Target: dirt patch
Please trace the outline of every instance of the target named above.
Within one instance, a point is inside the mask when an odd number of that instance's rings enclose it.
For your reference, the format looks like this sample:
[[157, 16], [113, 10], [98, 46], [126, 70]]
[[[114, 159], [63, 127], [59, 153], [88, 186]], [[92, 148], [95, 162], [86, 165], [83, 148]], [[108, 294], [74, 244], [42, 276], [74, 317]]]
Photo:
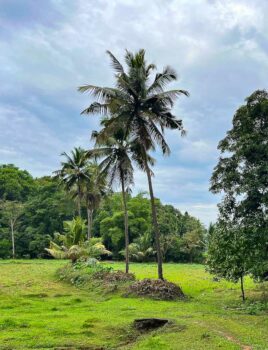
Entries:
[[146, 318], [144, 319], [138, 319], [134, 320], [134, 324], [133, 322], [135, 328], [140, 331], [148, 331], [162, 327], [168, 323], [170, 321], [166, 319], [152, 318]]
[[145, 280], [138, 281], [131, 285], [129, 289], [130, 294], [133, 294], [139, 296], [143, 296], [155, 299], [162, 300], [169, 300], [184, 299], [185, 295], [184, 294], [179, 286], [173, 283], [164, 280], [156, 279], [158, 280], [148, 279], [143, 279]]
[[[217, 334], [223, 337], [229, 341], [240, 346], [241, 350], [253, 350], [253, 347], [249, 345], [245, 345], [241, 343], [241, 341], [234, 336], [224, 331], [218, 329], [214, 329], [213, 327], [212, 331]], [[202, 322], [193, 322], [196, 324], [200, 325], [204, 327], [205, 327], [209, 326]]]
[[217, 331], [217, 333], [221, 335], [231, 342], [232, 342], [240, 346], [242, 350], [253, 350], [253, 348], [251, 346], [242, 344], [238, 339], [231, 335], [221, 331]]

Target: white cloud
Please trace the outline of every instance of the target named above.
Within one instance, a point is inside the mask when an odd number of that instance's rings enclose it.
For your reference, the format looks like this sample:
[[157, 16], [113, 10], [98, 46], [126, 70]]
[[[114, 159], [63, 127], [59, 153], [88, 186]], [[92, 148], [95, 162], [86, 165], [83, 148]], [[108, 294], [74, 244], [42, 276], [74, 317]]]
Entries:
[[59, 167], [60, 159], [60, 155], [64, 150], [69, 151], [75, 145], [85, 146], [88, 144], [86, 134], [77, 136], [75, 134], [72, 139], [70, 133], [65, 140], [66, 135], [59, 135], [53, 127], [43, 121], [34, 113], [22, 108], [6, 106], [0, 106], [0, 138], [1, 142], [0, 149], [0, 163], [14, 163], [22, 168], [26, 168], [31, 171], [33, 175], [38, 176], [50, 173]]
[[[58, 167], [60, 153], [79, 145], [87, 147], [91, 130], [97, 128], [98, 118], [87, 119], [79, 116], [80, 111], [89, 103], [89, 98], [78, 94], [75, 88], [81, 84], [92, 83], [99, 85], [110, 85], [114, 81], [105, 50], [110, 49], [122, 60], [125, 48], [136, 50], [143, 47], [147, 50], [148, 59], [161, 67], [169, 63], [180, 73], [181, 80], [172, 86], [190, 90], [191, 98], [180, 98], [175, 109], [176, 114], [183, 119], [189, 135], [183, 139], [176, 133], [166, 133], [172, 149], [172, 157], [163, 160], [158, 154], [154, 182], [155, 193], [165, 202], [173, 202], [207, 222], [215, 216], [214, 205], [215, 198], [208, 192], [211, 165], [215, 163], [217, 155], [216, 145], [230, 126], [232, 116], [245, 97], [255, 89], [266, 87], [268, 23], [265, 16], [268, 10], [268, 2], [264, 0], [251, 1], [247, 0], [168, 0], [98, 0], [94, 1], [80, 0], [74, 1], [50, 0], [56, 12], [50, 17], [51, 11], [45, 12], [43, 20], [23, 21], [18, 30], [7, 26], [1, 34], [0, 49], [5, 54], [0, 56], [0, 162], [13, 162], [37, 175], [45, 174]], [[145, 176], [137, 171], [136, 178], [136, 189], [147, 189]], [[19, 22], [19, 13], [15, 19]]]
[[263, 25], [265, 20], [264, 13], [260, 10], [260, 6], [256, 6], [256, 2], [243, 1], [225, 0], [226, 1], [216, 0], [215, 3], [215, 16], [213, 16], [217, 29], [223, 31], [227, 29], [229, 30], [236, 27], [244, 33], [249, 30], [254, 29], [260, 31], [263, 29]]
[[194, 162], [203, 163], [207, 164], [216, 163], [217, 155], [217, 144], [212, 142], [209, 140], [204, 140], [200, 139], [196, 140], [190, 140], [186, 138], [182, 140], [182, 145], [178, 153], [179, 159], [181, 159], [188, 162]]
[[180, 202], [176, 203], [171, 203], [182, 212], [188, 211], [187, 212], [191, 215], [201, 219], [199, 220], [207, 226], [211, 223], [215, 223], [216, 219], [217, 219], [218, 211], [217, 204], [213, 203], [196, 203], [194, 204], [190, 202]]

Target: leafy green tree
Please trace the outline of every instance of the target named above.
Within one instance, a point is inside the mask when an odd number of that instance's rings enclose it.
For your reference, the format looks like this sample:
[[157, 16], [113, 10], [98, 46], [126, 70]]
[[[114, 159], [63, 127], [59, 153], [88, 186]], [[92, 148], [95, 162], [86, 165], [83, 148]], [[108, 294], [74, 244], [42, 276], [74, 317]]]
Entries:
[[130, 230], [130, 236], [131, 242], [140, 236], [149, 234], [151, 238], [151, 244], [153, 244], [152, 235], [151, 209], [150, 201], [147, 197], [146, 193], [140, 193], [134, 197], [128, 196], [128, 205], [130, 216], [129, 224]]
[[215, 226], [214, 230], [210, 234], [209, 239], [207, 265], [210, 272], [220, 277], [236, 283], [240, 281], [243, 302], [245, 299], [244, 280], [244, 276], [250, 273], [251, 268], [252, 250], [253, 246], [249, 247], [249, 242], [246, 238], [244, 232], [232, 225], [231, 227], [226, 226], [226, 222], [222, 222]]
[[122, 248], [125, 248], [124, 231], [124, 212], [122, 209], [119, 211], [117, 211], [112, 214], [112, 216], [107, 216], [101, 220], [100, 225], [100, 234], [109, 249], [112, 250], [115, 258], [120, 258], [119, 253]]
[[[237, 276], [236, 271], [240, 268], [240, 264], [237, 258], [238, 254], [242, 262], [247, 261], [243, 273], [250, 273], [257, 279], [262, 280], [268, 271], [268, 252], [267, 248], [268, 242], [268, 223], [267, 219], [268, 205], [268, 145], [267, 141], [268, 135], [268, 93], [265, 91], [258, 90], [246, 99], [246, 104], [240, 107], [236, 112], [233, 119], [233, 125], [232, 129], [228, 131], [226, 137], [220, 142], [218, 147], [221, 152], [221, 156], [217, 165], [214, 170], [211, 180], [211, 190], [215, 193], [224, 192], [224, 198], [219, 206], [220, 216], [220, 227], [226, 227], [230, 232], [230, 242], [233, 239], [236, 244], [235, 249], [225, 250], [228, 255], [233, 267], [228, 266], [229, 270], [234, 272], [234, 276]], [[223, 242], [220, 239], [219, 244], [223, 245], [220, 249], [224, 248]], [[245, 255], [244, 259], [241, 256], [240, 251]], [[239, 235], [239, 240], [235, 239], [236, 235]], [[241, 249], [239, 246], [240, 241]]]
[[[23, 214], [20, 218], [17, 224], [16, 237], [16, 255], [19, 257], [25, 257], [38, 258], [46, 256], [45, 250], [55, 231], [63, 231], [63, 221], [71, 219], [75, 213], [75, 207], [73, 201], [67, 193], [63, 189], [56, 180], [48, 176], [40, 178], [35, 179], [35, 191], [24, 204]], [[3, 237], [7, 238], [8, 237], [5, 233], [5, 226], [0, 231], [0, 235], [3, 231]]]
[[160, 245], [160, 234], [157, 219], [157, 215], [152, 183], [152, 172], [149, 166], [148, 151], [155, 149], [156, 145], [160, 146], [164, 154], [169, 154], [170, 150], [163, 134], [165, 128], [182, 130], [182, 122], [174, 116], [171, 112], [175, 99], [182, 94], [188, 95], [187, 91], [178, 89], [169, 91], [165, 91], [165, 87], [168, 83], [177, 80], [176, 72], [169, 67], [164, 68], [163, 72], [155, 75], [152, 82], [150, 81], [152, 71], [156, 69], [155, 65], [146, 63], [144, 50], [140, 50], [135, 55], [127, 51], [125, 55], [125, 60], [127, 67], [127, 72], [123, 66], [115, 57], [112, 53], [108, 51], [114, 69], [116, 73], [116, 87], [112, 88], [100, 87], [92, 85], [86, 85], [79, 88], [79, 92], [89, 92], [98, 99], [81, 113], [88, 114], [102, 114], [109, 117], [109, 121], [106, 124], [106, 129], [113, 129], [119, 125], [123, 128], [126, 136], [130, 136], [135, 139], [137, 147], [134, 154], [139, 165], [146, 172], [147, 176], [151, 201], [153, 223], [155, 240], [157, 252], [158, 268], [158, 278], [163, 279], [161, 246]]
[[75, 208], [74, 203], [70, 196], [66, 193], [56, 180], [48, 176], [46, 176], [35, 180], [36, 189], [34, 193], [27, 201], [24, 205], [24, 211], [23, 215], [19, 221], [18, 232], [16, 233], [17, 249], [17, 255], [21, 257], [28, 256], [32, 258], [43, 257], [45, 256], [45, 249], [48, 245], [54, 233], [55, 232], [63, 230], [63, 221], [70, 220], [75, 214]]
[[1, 235], [0, 244], [0, 258], [10, 258], [10, 252], [12, 248], [10, 240], [7, 239], [2, 237], [2, 233]]
[[82, 188], [84, 182], [88, 181], [88, 176], [86, 172], [86, 168], [88, 164], [87, 153], [86, 151], [79, 147], [80, 148], [75, 148], [71, 151], [71, 155], [69, 155], [65, 152], [61, 154], [67, 159], [61, 163], [62, 168], [54, 173], [60, 180], [63, 185], [68, 192], [73, 193], [74, 198], [77, 198], [78, 210], [78, 215], [81, 216], [81, 204], [83, 195]]
[[[96, 233], [104, 238], [105, 245], [111, 250], [113, 250], [113, 258], [120, 258], [120, 252], [124, 247], [124, 209], [120, 193], [112, 193], [103, 200], [100, 210], [98, 211], [94, 221], [95, 229]], [[132, 198], [129, 192], [126, 196], [128, 210], [129, 234], [130, 242], [147, 232], [151, 233], [151, 216], [150, 201], [142, 193]]]
[[195, 260], [199, 262], [202, 261], [202, 254], [204, 250], [205, 246], [204, 233], [205, 230], [201, 228], [202, 229], [197, 229], [187, 232], [183, 237], [181, 243], [181, 251], [184, 252], [189, 255], [189, 260], [191, 263]]
[[7, 223], [10, 229], [12, 246], [12, 255], [13, 259], [14, 259], [16, 255], [15, 242], [15, 231], [18, 224], [18, 221], [22, 214], [24, 208], [22, 203], [14, 200], [12, 201], [2, 201], [0, 204], [1, 215]]
[[162, 205], [159, 201], [158, 206], [158, 219], [159, 223], [161, 247], [163, 256], [166, 261], [182, 261], [197, 262], [199, 263], [203, 261], [203, 255], [205, 248], [206, 230], [199, 220], [191, 216], [187, 212], [183, 214], [177, 209], [170, 205]]
[[35, 188], [34, 181], [33, 177], [25, 170], [21, 170], [17, 167], [11, 164], [5, 165], [0, 165], [0, 200], [15, 201], [22, 202], [26, 201], [30, 194], [32, 194]]

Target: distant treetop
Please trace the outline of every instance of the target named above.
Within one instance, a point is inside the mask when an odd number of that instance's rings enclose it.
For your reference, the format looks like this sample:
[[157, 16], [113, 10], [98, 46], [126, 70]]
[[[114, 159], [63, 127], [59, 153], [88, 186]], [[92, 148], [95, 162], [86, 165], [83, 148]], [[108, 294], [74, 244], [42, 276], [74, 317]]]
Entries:
[[0, 200], [6, 200], [26, 201], [29, 196], [34, 190], [34, 179], [26, 170], [22, 170], [12, 164], [2, 164], [0, 167]]

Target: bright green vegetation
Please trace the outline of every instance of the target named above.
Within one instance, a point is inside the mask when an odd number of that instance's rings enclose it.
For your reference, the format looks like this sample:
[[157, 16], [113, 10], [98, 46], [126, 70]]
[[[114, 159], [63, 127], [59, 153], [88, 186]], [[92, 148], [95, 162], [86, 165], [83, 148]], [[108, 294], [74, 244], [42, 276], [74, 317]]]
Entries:
[[[267, 349], [268, 339], [268, 326], [267, 309], [263, 300], [264, 285], [256, 285], [249, 279], [245, 279], [245, 286], [248, 292], [249, 301], [243, 305], [239, 299], [240, 292], [239, 285], [224, 281], [217, 282], [207, 273], [202, 265], [164, 264], [164, 271], [167, 279], [179, 284], [189, 299], [185, 301], [168, 302], [137, 298], [125, 298], [119, 295], [80, 289], [56, 279], [55, 273], [58, 268], [64, 265], [66, 261], [27, 260], [21, 261], [7, 261], [0, 262], [0, 349], [21, 349], [134, 349], [186, 349]], [[133, 319], [143, 317], [164, 317], [174, 321], [173, 325], [137, 337], [131, 326]], [[131, 264], [131, 270], [139, 278], [156, 277], [156, 265], [150, 264]], [[113, 268], [124, 269], [124, 263], [112, 263]]]
[[[55, 241], [55, 232], [64, 233], [64, 222], [72, 220], [76, 211], [75, 203], [68, 192], [54, 179], [49, 176], [35, 179], [28, 173], [20, 170], [12, 165], [0, 165], [0, 253], [0, 258], [12, 258], [12, 240], [10, 219], [15, 220], [14, 230], [15, 246], [15, 258], [41, 258], [48, 254], [45, 249], [49, 247], [51, 241]], [[157, 199], [158, 220], [163, 257], [165, 261], [188, 262], [202, 262], [206, 230], [199, 220], [187, 213], [183, 213], [171, 205], [164, 205]], [[94, 210], [92, 221], [92, 237], [101, 237], [106, 248], [113, 253], [112, 260], [123, 260], [125, 244], [124, 233], [124, 213], [121, 193], [113, 193], [102, 198], [99, 208]], [[130, 243], [130, 259], [137, 261], [155, 261], [155, 249], [153, 249], [153, 236], [150, 200], [146, 194], [141, 193], [135, 196], [127, 195], [128, 217], [128, 224]], [[82, 219], [87, 219], [87, 208], [91, 205], [84, 199], [81, 204]], [[18, 181], [21, 177], [21, 187], [25, 189], [22, 195], [14, 186]], [[98, 202], [98, 194], [90, 194]], [[28, 184], [23, 182], [26, 173]], [[24, 193], [28, 194], [23, 197], [23, 202], [21, 198]], [[88, 235], [85, 231], [84, 238]], [[1, 201], [7, 199], [5, 203]], [[23, 206], [20, 210], [19, 205]]]

